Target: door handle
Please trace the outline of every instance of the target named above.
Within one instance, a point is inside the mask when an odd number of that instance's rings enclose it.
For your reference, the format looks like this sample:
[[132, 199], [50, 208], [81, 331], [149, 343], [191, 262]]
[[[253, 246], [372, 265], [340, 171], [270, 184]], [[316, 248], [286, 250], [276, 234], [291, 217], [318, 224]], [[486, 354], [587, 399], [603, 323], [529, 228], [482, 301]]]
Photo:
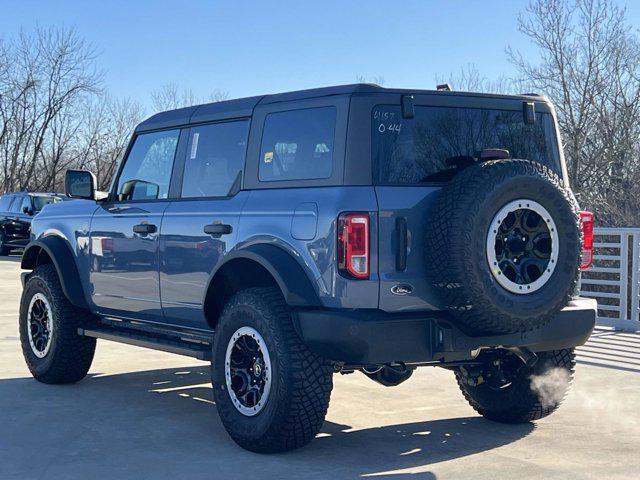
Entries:
[[204, 233], [212, 236], [218, 238], [222, 235], [226, 234], [230, 234], [232, 231], [232, 226], [227, 224], [217, 223], [212, 223], [214, 224], [205, 225], [203, 229]]
[[142, 224], [135, 225], [133, 228], [133, 232], [137, 234], [144, 235], [155, 233], [157, 229], [156, 225], [146, 223], [142, 223]]

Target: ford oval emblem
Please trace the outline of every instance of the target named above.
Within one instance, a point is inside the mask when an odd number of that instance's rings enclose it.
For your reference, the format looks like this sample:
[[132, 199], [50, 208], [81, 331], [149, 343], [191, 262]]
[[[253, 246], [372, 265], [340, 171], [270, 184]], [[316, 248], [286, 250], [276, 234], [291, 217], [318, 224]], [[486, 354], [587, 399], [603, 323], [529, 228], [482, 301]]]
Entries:
[[401, 296], [406, 295], [412, 293], [413, 289], [414, 288], [410, 285], [406, 284], [397, 284], [399, 285], [395, 285], [391, 288], [391, 292], [395, 295], [399, 295]]

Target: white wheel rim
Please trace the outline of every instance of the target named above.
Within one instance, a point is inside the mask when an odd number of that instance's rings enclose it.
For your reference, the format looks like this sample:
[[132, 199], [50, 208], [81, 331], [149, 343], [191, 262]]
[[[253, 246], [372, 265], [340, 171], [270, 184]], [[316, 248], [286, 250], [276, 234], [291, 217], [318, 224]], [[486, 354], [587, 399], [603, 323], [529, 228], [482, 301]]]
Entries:
[[[39, 358], [44, 358], [48, 353], [51, 347], [54, 330], [53, 329], [53, 317], [51, 305], [45, 295], [41, 293], [36, 293], [31, 299], [29, 304], [27, 316], [27, 330], [29, 342], [33, 353]], [[46, 340], [43, 344], [39, 334], [39, 329], [46, 327], [48, 334]], [[47, 317], [43, 319], [39, 309], [44, 308], [43, 312]]]
[[[559, 241], [556, 224], [547, 210], [539, 203], [529, 199], [520, 199], [510, 202], [500, 209], [491, 222], [486, 239], [486, 256], [491, 273], [494, 278], [503, 288], [512, 293], [525, 295], [535, 292], [544, 286], [552, 276], [557, 264], [559, 249]], [[540, 276], [532, 281], [515, 281], [506, 275], [504, 266], [507, 261], [503, 258], [499, 258], [496, 252], [496, 242], [507, 241], [502, 238], [503, 234], [500, 228], [510, 214], [521, 215], [527, 210], [539, 215], [544, 222], [550, 241], [550, 251], [548, 259], [535, 258], [536, 266], [541, 272]], [[542, 260], [546, 260], [546, 265], [541, 269]], [[525, 243], [529, 245], [534, 240], [528, 239]], [[515, 265], [517, 259], [511, 264]], [[522, 262], [527, 262], [526, 257]]]
[[[265, 341], [258, 331], [251, 327], [242, 327], [234, 333], [228, 343], [225, 356], [225, 379], [228, 393], [235, 408], [242, 414], [246, 416], [254, 416], [264, 409], [269, 397], [272, 378], [272, 371], [269, 353]], [[237, 362], [238, 350], [243, 342], [256, 347], [256, 354], [252, 361], [246, 356], [248, 362], [254, 361], [252, 365], [242, 365]], [[238, 388], [238, 381], [242, 376], [244, 380], [242, 385], [251, 388], [254, 393], [258, 388], [259, 395], [251, 394], [251, 402], [246, 395], [239, 395], [248, 389]], [[254, 379], [258, 385], [250, 384]], [[243, 368], [235, 368], [239, 366]]]

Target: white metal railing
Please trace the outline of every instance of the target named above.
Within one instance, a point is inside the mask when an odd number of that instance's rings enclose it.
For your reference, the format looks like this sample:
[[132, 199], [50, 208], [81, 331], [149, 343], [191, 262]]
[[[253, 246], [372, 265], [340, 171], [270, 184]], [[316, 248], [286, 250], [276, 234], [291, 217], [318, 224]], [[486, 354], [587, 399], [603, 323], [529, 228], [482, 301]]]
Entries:
[[640, 331], [640, 228], [597, 228], [593, 231], [595, 235], [594, 246], [594, 259], [593, 264], [589, 269], [582, 273], [580, 285], [580, 295], [598, 299], [598, 325], [609, 326], [619, 330]]

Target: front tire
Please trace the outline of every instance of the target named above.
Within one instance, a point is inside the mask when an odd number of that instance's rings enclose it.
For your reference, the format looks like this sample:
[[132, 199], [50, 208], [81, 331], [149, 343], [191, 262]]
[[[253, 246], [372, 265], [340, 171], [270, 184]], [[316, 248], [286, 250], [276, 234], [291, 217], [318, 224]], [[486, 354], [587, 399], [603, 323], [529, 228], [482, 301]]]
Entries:
[[320, 430], [328, 408], [332, 386], [332, 365], [309, 350], [294, 330], [291, 314], [279, 290], [275, 288], [251, 288], [237, 293], [224, 308], [216, 329], [213, 348], [212, 381], [215, 401], [222, 421], [228, 433], [237, 444], [248, 450], [260, 453], [271, 453], [293, 450], [310, 442]]
[[529, 367], [513, 354], [504, 351], [482, 353], [480, 358], [486, 362], [481, 368], [461, 367], [457, 369], [455, 374], [458, 385], [469, 404], [480, 414], [490, 420], [502, 423], [525, 423], [546, 417], [557, 410], [567, 393], [573, 378], [575, 363], [575, 354], [573, 348], [539, 353], [537, 361], [533, 366]]
[[33, 377], [40, 382], [50, 384], [64, 384], [78, 382], [86, 376], [93, 360], [96, 344], [95, 338], [78, 336], [77, 329], [87, 324], [93, 318], [88, 311], [73, 306], [64, 294], [55, 267], [49, 263], [37, 267], [29, 276], [24, 288], [20, 304], [19, 327], [23, 356]]

